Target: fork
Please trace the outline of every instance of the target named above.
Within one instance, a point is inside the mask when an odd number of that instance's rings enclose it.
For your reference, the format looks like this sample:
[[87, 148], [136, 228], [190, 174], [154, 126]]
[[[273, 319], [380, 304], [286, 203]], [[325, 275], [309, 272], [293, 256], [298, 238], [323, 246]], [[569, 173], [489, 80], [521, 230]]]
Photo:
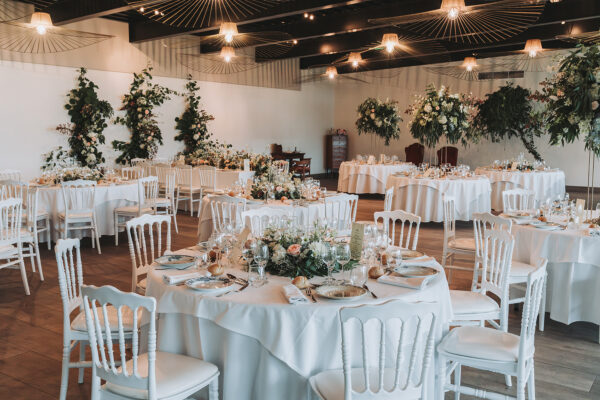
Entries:
[[312, 295], [312, 290], [309, 285], [308, 287], [305, 288], [305, 291], [307, 295], [308, 296], [312, 299], [313, 303], [315, 303], [317, 302], [313, 294]]

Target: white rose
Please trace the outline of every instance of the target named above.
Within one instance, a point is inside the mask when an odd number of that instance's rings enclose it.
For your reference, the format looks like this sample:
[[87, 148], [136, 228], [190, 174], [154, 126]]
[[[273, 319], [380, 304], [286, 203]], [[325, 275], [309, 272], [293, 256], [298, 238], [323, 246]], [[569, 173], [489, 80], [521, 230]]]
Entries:
[[438, 118], [438, 121], [440, 124], [444, 125], [447, 123], [447, 119], [446, 116], [442, 115]]
[[309, 244], [309, 248], [312, 252], [315, 257], [320, 257], [327, 250], [326, 245], [320, 242], [314, 242]]
[[274, 248], [273, 250], [272, 261], [276, 263], [278, 263], [283, 260], [285, 259], [287, 252], [285, 248], [279, 244], [277, 244]]
[[431, 105], [427, 104], [424, 107], [424, 111], [428, 113], [432, 111], [432, 109]]
[[96, 156], [94, 154], [90, 153], [86, 158], [87, 163], [90, 164], [95, 163], [96, 159]]
[[196, 140], [198, 140], [200, 136], [198, 135], [200, 134], [195, 134], [194, 136], [193, 134], [193, 139]]
[[370, 116], [371, 119], [375, 119], [375, 114], [373, 113], [371, 113]]

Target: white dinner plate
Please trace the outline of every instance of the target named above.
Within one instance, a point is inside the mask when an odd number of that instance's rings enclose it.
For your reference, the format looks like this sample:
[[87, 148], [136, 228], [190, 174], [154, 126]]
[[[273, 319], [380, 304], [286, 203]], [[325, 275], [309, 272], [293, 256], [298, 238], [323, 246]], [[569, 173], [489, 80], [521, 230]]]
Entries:
[[527, 219], [532, 217], [531, 214], [524, 212], [511, 212], [503, 214], [510, 218], [519, 219]]
[[361, 287], [349, 285], [323, 285], [314, 289], [317, 294], [322, 297], [333, 300], [342, 301], [351, 301], [359, 299], [363, 297], [368, 294], [367, 290]]
[[421, 278], [435, 275], [440, 272], [436, 269], [431, 267], [425, 266], [407, 266], [405, 267], [401, 266], [394, 269], [394, 273], [399, 276], [406, 278]]
[[175, 254], [171, 254], [169, 255], [165, 255], [155, 259], [155, 262], [163, 267], [167, 268], [178, 269], [186, 269], [194, 265], [195, 265], [196, 259], [195, 257], [187, 255]]
[[535, 225], [534, 226], [535, 228], [543, 230], [558, 230], [562, 229], [562, 226], [560, 224], [552, 223], [543, 223], [545, 224]]
[[232, 289], [234, 284], [232, 280], [224, 278], [204, 277], [200, 277], [187, 280], [185, 283], [186, 286], [194, 290], [205, 293], [209, 293], [214, 294], [219, 293], [226, 292]]

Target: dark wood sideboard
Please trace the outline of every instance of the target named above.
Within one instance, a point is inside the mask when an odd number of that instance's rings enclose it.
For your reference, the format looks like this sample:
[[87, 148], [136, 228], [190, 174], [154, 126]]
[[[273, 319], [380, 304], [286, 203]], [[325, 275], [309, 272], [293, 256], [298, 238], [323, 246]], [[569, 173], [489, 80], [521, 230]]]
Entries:
[[347, 160], [348, 152], [348, 139], [347, 135], [340, 135], [332, 134], [330, 135], [326, 135], [326, 163], [325, 167], [327, 171], [332, 171], [339, 169], [342, 162]]

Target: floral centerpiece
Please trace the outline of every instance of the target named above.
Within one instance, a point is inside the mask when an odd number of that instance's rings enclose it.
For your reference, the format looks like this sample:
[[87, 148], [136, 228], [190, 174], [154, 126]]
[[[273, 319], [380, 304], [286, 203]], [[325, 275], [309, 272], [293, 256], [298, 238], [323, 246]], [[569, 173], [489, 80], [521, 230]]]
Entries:
[[398, 112], [396, 101], [392, 101], [388, 99], [384, 102], [378, 99], [372, 98], [367, 98], [358, 108], [358, 118], [355, 123], [358, 130], [358, 135], [370, 133], [378, 136], [384, 139], [386, 147], [390, 142], [390, 140], [399, 138], [401, 118]]
[[552, 145], [571, 143], [582, 135], [585, 142], [585, 148], [592, 151], [598, 156], [600, 155], [600, 46], [594, 45], [587, 47], [580, 44], [574, 51], [560, 60], [555, 75], [541, 83], [542, 87], [542, 93], [536, 93], [535, 97], [545, 103], [544, 115], [545, 119], [544, 124], [550, 135], [550, 141]]
[[250, 192], [251, 196], [256, 199], [264, 199], [273, 198], [277, 200], [292, 200], [301, 198], [301, 193], [298, 187], [299, 181], [298, 179], [293, 179], [291, 174], [280, 173], [273, 170], [275, 169], [270, 167], [268, 172], [254, 179]]
[[448, 142], [454, 144], [460, 141], [464, 146], [471, 140], [477, 139], [470, 129], [470, 123], [474, 100], [470, 97], [463, 94], [451, 94], [448, 87], [442, 86], [437, 91], [434, 85], [428, 85], [425, 95], [418, 96], [413, 104], [405, 112], [413, 116], [409, 124], [411, 133], [413, 137], [423, 144], [429, 147], [435, 147], [442, 137], [446, 137]]
[[59, 167], [52, 169], [45, 170], [42, 174], [42, 178], [38, 179], [38, 183], [45, 184], [58, 184], [62, 182], [72, 181], [81, 179], [82, 180], [90, 180], [98, 182], [102, 179], [104, 174], [100, 169], [76, 166], [70, 167]]
[[250, 169], [255, 172], [255, 176], [260, 176], [266, 173], [271, 165], [272, 159], [270, 155], [232, 150], [225, 145], [217, 143], [198, 150], [186, 157], [187, 163], [193, 165], [208, 165], [224, 169], [243, 169], [244, 165], [244, 160], [249, 160], [250, 164]]
[[290, 228], [286, 229], [274, 228], [267, 228], [263, 235], [262, 241], [268, 245], [269, 249], [269, 260], [265, 270], [274, 275], [278, 275], [293, 278], [299, 276], [305, 276], [308, 278], [327, 275], [327, 269], [324, 263], [322, 262], [321, 257], [327, 246], [326, 242], [332, 241], [335, 237], [335, 231], [329, 228], [316, 224], [309, 234], [307, 234], [300, 230]]

